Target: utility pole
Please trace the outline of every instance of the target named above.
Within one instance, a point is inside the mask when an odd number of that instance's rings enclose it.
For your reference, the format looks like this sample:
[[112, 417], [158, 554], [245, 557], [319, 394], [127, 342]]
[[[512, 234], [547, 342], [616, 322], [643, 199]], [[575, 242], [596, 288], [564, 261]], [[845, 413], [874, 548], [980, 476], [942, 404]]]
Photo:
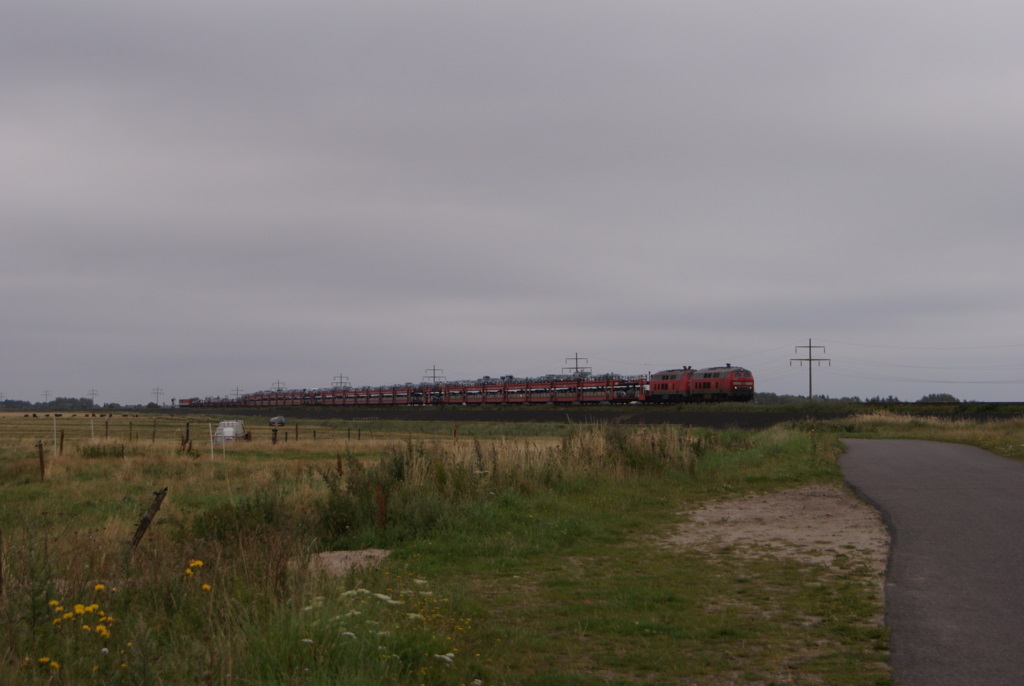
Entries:
[[422, 378], [423, 381], [430, 381], [431, 383], [435, 383], [446, 380], [446, 378], [443, 374], [444, 369], [438, 369], [435, 365], [430, 368], [425, 370], [424, 375]]
[[156, 404], [159, 405], [160, 403], [160, 396], [164, 394], [163, 390], [159, 387], [157, 387], [150, 393], [156, 397]]
[[243, 392], [241, 388], [237, 387], [233, 390], [233, 396], [234, 394], [236, 400], [242, 396]]
[[50, 391], [46, 390], [44, 390], [42, 394], [44, 401], [44, 403], [48, 402], [50, 395], [52, 395]]
[[581, 358], [576, 352], [573, 357], [569, 357], [565, 358], [565, 363], [573, 362], [573, 366], [566, 366], [562, 368], [563, 373], [566, 372], [571, 372], [575, 375], [578, 376], [592, 373], [592, 367], [588, 366], [580, 366], [580, 362], [587, 363], [589, 362], [588, 358]]
[[334, 387], [343, 388], [349, 388], [351, 385], [348, 379], [348, 377], [342, 374], [338, 374], [340, 375], [335, 376], [333, 380]]
[[282, 382], [278, 380], [279, 381], [275, 381], [272, 385], [272, 388], [276, 391], [280, 392], [281, 391], [285, 388], [285, 384]]
[[813, 387], [812, 383], [813, 379], [812, 373], [813, 365], [812, 363], [817, 362], [819, 367], [822, 362], [828, 362], [830, 367], [832, 361], [828, 358], [817, 358], [813, 356], [813, 350], [820, 349], [824, 354], [825, 346], [812, 346], [812, 341], [809, 337], [807, 346], [795, 346], [795, 352], [799, 352], [800, 349], [807, 349], [807, 357], [803, 358], [791, 358], [790, 365], [794, 362], [800, 362], [802, 367], [803, 362], [808, 362], [808, 398], [813, 399]]

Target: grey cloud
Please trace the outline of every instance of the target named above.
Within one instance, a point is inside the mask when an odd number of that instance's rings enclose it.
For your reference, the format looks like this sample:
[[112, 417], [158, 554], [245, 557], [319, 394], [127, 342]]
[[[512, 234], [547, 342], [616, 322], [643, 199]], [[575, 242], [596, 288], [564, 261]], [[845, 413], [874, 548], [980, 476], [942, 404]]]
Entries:
[[[24, 4], [2, 10], [0, 68], [7, 86], [0, 114], [0, 197], [6, 221], [1, 283], [23, 295], [4, 304], [3, 345], [23, 362], [0, 373], [0, 388], [9, 398], [38, 396], [42, 370], [104, 391], [101, 399], [147, 402], [150, 388], [172, 377], [182, 396], [271, 383], [278, 374], [304, 386], [348, 368], [364, 383], [415, 380], [422, 367], [441, 362], [457, 376], [553, 369], [572, 351], [620, 362], [623, 373], [744, 358], [769, 390], [802, 392], [802, 370], [788, 368], [789, 348], [812, 336], [870, 344], [949, 348], [934, 366], [957, 367], [958, 346], [1015, 344], [1020, 339], [1016, 255], [1020, 253], [1021, 80], [1017, 6], [994, 0], [962, 8], [921, 3], [832, 6], [793, 1], [754, 6], [584, 3], [484, 5], [465, 2], [338, 5], [310, 0], [287, 6], [261, 1], [131, 7], [111, 2]], [[920, 369], [891, 381], [844, 357], [841, 345], [821, 392], [912, 396], [936, 390]], [[1016, 398], [1018, 385], [964, 385], [966, 396]], [[982, 358], [1007, 365], [1006, 348], [982, 347]], [[861, 356], [879, 365], [893, 351], [878, 347]]]

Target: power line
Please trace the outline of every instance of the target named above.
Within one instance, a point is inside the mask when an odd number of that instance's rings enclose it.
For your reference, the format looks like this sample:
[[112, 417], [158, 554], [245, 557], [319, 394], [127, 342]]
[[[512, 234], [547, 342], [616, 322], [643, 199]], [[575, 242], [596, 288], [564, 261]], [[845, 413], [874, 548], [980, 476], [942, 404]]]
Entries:
[[801, 349], [807, 349], [807, 358], [790, 358], [790, 364], [795, 361], [802, 363], [808, 362], [808, 398], [813, 399], [813, 363], [817, 362], [820, 367], [820, 362], [828, 362], [831, 366], [831, 360], [828, 358], [815, 358], [812, 351], [819, 348], [824, 354], [825, 346], [812, 346], [812, 341], [809, 337], [807, 346], [795, 346], [796, 353]]
[[429, 381], [436, 384], [440, 381], [446, 381], [446, 378], [443, 374], [444, 370], [436, 368], [435, 364], [430, 368], [425, 370], [424, 375], [422, 378], [423, 381]]
[[588, 358], [581, 358], [576, 352], [573, 357], [569, 357], [565, 358], [565, 363], [573, 362], [573, 366], [564, 366], [562, 369], [563, 372], [571, 372], [575, 375], [588, 374], [592, 374], [592, 367], [588, 366], [580, 366], [580, 362], [589, 363]]
[[869, 366], [913, 369], [934, 370], [944, 370], [951, 371], [955, 370], [970, 371], [1020, 368], [1022, 365], [993, 364], [987, 365], [972, 365], [968, 366], [960, 365], [920, 365], [906, 364], [868, 360], [860, 358], [850, 357], [844, 357], [844, 362], [854, 362]]
[[853, 346], [857, 347], [891, 349], [910, 350], [920, 351], [923, 350], [971, 350], [994, 349], [1001, 349], [1024, 348], [1024, 343], [1018, 344], [1009, 344], [982, 346], [900, 346], [856, 343], [819, 339], [823, 340], [827, 343]]
[[971, 380], [930, 379], [914, 378], [865, 374], [858, 375], [829, 371], [829, 375], [847, 378], [874, 381], [885, 381], [901, 383], [940, 384], [969, 384], [986, 385], [1009, 384], [1024, 384], [1024, 379]]

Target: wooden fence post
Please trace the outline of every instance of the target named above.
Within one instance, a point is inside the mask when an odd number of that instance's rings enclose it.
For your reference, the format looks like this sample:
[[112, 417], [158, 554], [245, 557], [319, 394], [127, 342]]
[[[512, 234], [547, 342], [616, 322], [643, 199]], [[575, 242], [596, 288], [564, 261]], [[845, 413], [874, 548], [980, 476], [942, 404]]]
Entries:
[[134, 551], [148, 529], [160, 507], [168, 491], [168, 487], [164, 487], [163, 489], [153, 492], [154, 499], [150, 506], [139, 522], [134, 535], [129, 544], [128, 554]]
[[38, 450], [40, 468], [40, 472], [41, 482], [45, 482], [45, 461], [43, 445], [43, 441], [37, 441], [35, 445]]

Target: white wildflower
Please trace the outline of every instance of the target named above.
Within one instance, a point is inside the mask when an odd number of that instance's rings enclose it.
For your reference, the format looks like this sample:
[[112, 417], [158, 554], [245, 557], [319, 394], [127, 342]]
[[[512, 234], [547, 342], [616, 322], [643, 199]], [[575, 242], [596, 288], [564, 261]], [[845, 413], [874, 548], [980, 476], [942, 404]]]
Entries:
[[403, 601], [396, 600], [384, 594], [376, 593], [373, 596], [390, 605], [399, 605], [404, 604]]

